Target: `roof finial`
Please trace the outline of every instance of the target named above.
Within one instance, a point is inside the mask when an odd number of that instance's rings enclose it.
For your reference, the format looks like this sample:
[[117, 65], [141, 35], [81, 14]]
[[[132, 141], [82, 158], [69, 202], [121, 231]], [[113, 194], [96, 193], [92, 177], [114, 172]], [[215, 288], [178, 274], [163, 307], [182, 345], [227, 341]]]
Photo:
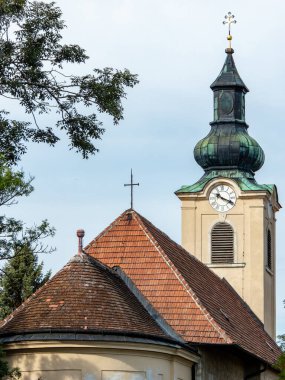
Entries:
[[234, 51], [231, 46], [232, 35], [231, 34], [231, 24], [238, 22], [234, 19], [236, 17], [230, 12], [226, 15], [225, 16], [226, 21], [223, 21], [224, 26], [226, 23], [228, 26], [228, 34], [227, 39], [229, 42], [229, 46], [226, 50], [226, 54], [227, 53], [231, 54], [235, 52]]
[[133, 181], [133, 177], [132, 168], [131, 171], [131, 183], [129, 184], [124, 184], [124, 186], [130, 186], [131, 188], [131, 209], [133, 209], [133, 187], [135, 186], [139, 186], [139, 183], [134, 183]]
[[85, 231], [82, 229], [78, 229], [76, 233], [78, 238], [78, 255], [81, 256], [82, 256], [83, 252], [83, 238], [85, 234]]

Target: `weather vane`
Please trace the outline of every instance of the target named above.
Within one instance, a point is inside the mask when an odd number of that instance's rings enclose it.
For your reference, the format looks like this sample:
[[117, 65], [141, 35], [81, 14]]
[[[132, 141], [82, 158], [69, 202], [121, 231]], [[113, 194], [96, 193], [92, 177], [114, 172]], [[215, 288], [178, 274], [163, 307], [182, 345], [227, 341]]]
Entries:
[[235, 24], [237, 22], [234, 18], [236, 17], [230, 12], [229, 11], [227, 15], [225, 15], [225, 17], [226, 21], [223, 21], [223, 24], [226, 25], [227, 23], [228, 27], [228, 34], [227, 38], [229, 42], [229, 49], [233, 49], [231, 47], [232, 34], [231, 36], [231, 24]]
[[133, 187], [135, 186], [139, 186], [139, 183], [133, 183], [133, 179], [132, 168], [131, 170], [131, 183], [129, 184], [124, 184], [124, 186], [130, 186], [131, 188], [131, 209], [133, 209]]

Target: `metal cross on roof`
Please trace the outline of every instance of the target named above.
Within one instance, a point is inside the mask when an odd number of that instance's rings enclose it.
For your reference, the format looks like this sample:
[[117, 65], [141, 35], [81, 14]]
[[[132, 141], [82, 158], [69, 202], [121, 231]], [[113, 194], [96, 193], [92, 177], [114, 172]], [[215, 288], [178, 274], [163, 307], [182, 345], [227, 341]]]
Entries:
[[228, 24], [229, 32], [228, 34], [230, 35], [231, 33], [231, 25], [232, 23], [236, 23], [238, 21], [234, 20], [235, 16], [230, 12], [229, 11], [227, 15], [225, 15], [225, 17], [226, 21], [223, 21], [223, 24]]
[[232, 38], [231, 33], [231, 24], [235, 24], [237, 22], [234, 18], [236, 17], [230, 12], [228, 12], [228, 14], [223, 17], [227, 20], [222, 22], [225, 26], [227, 23], [228, 27], [228, 36], [227, 38], [229, 42], [229, 48], [231, 48], [231, 42]]
[[133, 181], [133, 177], [132, 168], [131, 171], [131, 183], [129, 184], [124, 184], [124, 186], [130, 186], [131, 188], [131, 209], [133, 209], [133, 187], [135, 186], [139, 186], [139, 183], [134, 183]]

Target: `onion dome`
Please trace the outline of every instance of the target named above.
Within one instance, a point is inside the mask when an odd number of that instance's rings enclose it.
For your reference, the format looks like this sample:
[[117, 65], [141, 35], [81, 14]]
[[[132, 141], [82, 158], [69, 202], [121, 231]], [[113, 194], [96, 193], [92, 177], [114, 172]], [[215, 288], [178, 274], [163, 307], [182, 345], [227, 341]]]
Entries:
[[197, 143], [194, 149], [194, 156], [196, 161], [206, 172], [214, 170], [241, 170], [252, 174], [261, 168], [264, 162], [264, 152], [258, 143], [248, 134], [247, 130], [248, 126], [245, 121], [245, 94], [249, 91], [240, 77], [235, 65], [233, 57], [234, 50], [231, 48], [226, 49], [227, 56], [223, 67], [218, 77], [211, 86], [214, 94], [214, 121], [210, 123], [211, 129], [209, 134]]

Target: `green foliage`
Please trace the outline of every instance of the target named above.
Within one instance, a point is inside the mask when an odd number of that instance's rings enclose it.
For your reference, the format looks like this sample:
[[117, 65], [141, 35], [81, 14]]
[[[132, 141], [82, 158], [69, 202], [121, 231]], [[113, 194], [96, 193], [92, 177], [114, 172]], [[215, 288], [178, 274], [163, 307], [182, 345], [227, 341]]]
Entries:
[[25, 228], [23, 222], [12, 218], [7, 218], [4, 216], [0, 216], [0, 260], [9, 260], [16, 256], [18, 252], [22, 249], [22, 246], [28, 246], [35, 254], [40, 253], [51, 253], [54, 249], [50, 248], [43, 243], [43, 239], [54, 235], [55, 231], [53, 227], [50, 227], [49, 223], [45, 220], [38, 226], [34, 226], [29, 228]]
[[0, 206], [7, 205], [5, 206], [10, 206], [16, 202], [16, 198], [20, 196], [28, 196], [33, 190], [31, 183], [33, 179], [31, 176], [26, 182], [23, 171], [12, 171], [11, 167], [0, 157]]
[[[37, 252], [49, 252], [52, 250], [41, 242], [43, 238], [54, 235], [54, 229], [50, 227], [47, 221], [43, 221], [39, 226], [35, 226], [31, 228], [25, 228], [23, 222], [12, 218], [7, 218], [4, 216], [0, 216], [0, 260], [6, 260], [6, 263], [1, 270], [0, 283], [0, 317], [3, 318], [17, 307], [50, 277], [50, 271], [45, 275], [42, 273], [43, 263], [38, 264]], [[23, 171], [14, 171], [1, 154], [0, 159], [0, 206], [10, 206], [16, 203], [18, 198], [22, 196], [27, 196], [34, 190], [31, 184], [32, 178], [26, 180]], [[0, 349], [0, 379], [16, 379], [20, 378], [20, 373], [17, 368], [9, 369], [8, 363], [5, 359], [4, 351]]]
[[[45, 219], [40, 225], [29, 228], [25, 228], [24, 223], [13, 218], [8, 218], [3, 215], [0, 218], [0, 260], [8, 260], [12, 258], [24, 247], [29, 247], [30, 250], [35, 253], [52, 251], [47, 246], [42, 243], [42, 239], [54, 235], [54, 229], [49, 226], [48, 222]], [[26, 180], [23, 171], [15, 171], [6, 163], [4, 158], [0, 155], [0, 206], [10, 206], [17, 202], [18, 197], [27, 196], [34, 190], [31, 184], [33, 177]]]
[[0, 282], [1, 291], [0, 296], [0, 317], [3, 319], [19, 306], [40, 287], [49, 279], [51, 273], [49, 272], [43, 276], [43, 263], [38, 263], [38, 259], [37, 254], [34, 253], [31, 247], [28, 243], [21, 243], [21, 245], [17, 246], [14, 257], [9, 260], [4, 267]]
[[275, 367], [279, 372], [280, 370], [279, 375], [279, 379], [281, 380], [285, 380], [285, 353], [283, 353], [278, 359], [276, 364]]
[[[66, 64], [84, 64], [88, 58], [84, 50], [76, 44], [67, 45], [62, 43], [61, 33], [65, 27], [60, 9], [52, 3], [22, 0], [0, 0], [0, 96], [16, 101], [30, 117], [30, 121], [13, 120], [5, 109], [0, 109], [0, 206], [9, 206], [15, 203], [19, 197], [29, 195], [33, 189], [31, 184], [32, 178], [26, 180], [23, 171], [13, 171], [11, 166], [18, 163], [30, 142], [46, 143], [53, 147], [60, 139], [59, 135], [62, 130], [69, 138], [69, 147], [81, 153], [85, 159], [97, 152], [96, 140], [101, 139], [104, 132], [102, 123], [98, 118], [98, 114], [104, 113], [112, 117], [114, 125], [123, 119], [123, 100], [126, 96], [126, 87], [132, 87], [138, 83], [137, 76], [132, 74], [127, 70], [116, 70], [111, 68], [95, 69], [87, 75], [68, 75], [64, 68]], [[0, 260], [6, 260], [0, 280], [0, 302], [2, 317], [14, 309], [49, 278], [50, 273], [42, 274], [43, 265], [38, 263], [38, 253], [51, 251], [41, 240], [54, 234], [54, 230], [45, 220], [39, 225], [27, 229], [21, 221], [1, 215], [0, 220]], [[1, 351], [0, 352], [0, 380], [5, 376], [15, 379], [20, 376], [16, 369], [10, 371]], [[41, 115], [56, 112], [57, 120], [54, 126], [42, 125]]]
[[[92, 74], [80, 76], [63, 73], [64, 64], [83, 64], [88, 58], [83, 48], [77, 45], [66, 45], [61, 42], [62, 38], [61, 33], [65, 26], [61, 16], [61, 10], [52, 3], [18, 0], [1, 0], [0, 5], [0, 95], [18, 101], [25, 111], [32, 116], [33, 123], [22, 122], [9, 119], [6, 112], [0, 109], [0, 151], [4, 154], [6, 159], [13, 163], [17, 162], [26, 150], [28, 141], [43, 142], [53, 146], [59, 139], [57, 130], [63, 130], [69, 138], [69, 146], [82, 154], [85, 159], [99, 150], [94, 146], [95, 139], [100, 139], [104, 131], [102, 124], [97, 118], [97, 113], [105, 113], [111, 116], [115, 125], [123, 118], [123, 112], [122, 99], [126, 97], [125, 87], [132, 87], [138, 82], [137, 76], [132, 74], [126, 69], [121, 71], [110, 68], [94, 69]], [[38, 120], [40, 114], [46, 114], [54, 111], [59, 115], [55, 127], [40, 127]], [[92, 107], [90, 115], [81, 111]]]
[[26, 4], [26, 0], [0, 0], [0, 17], [7, 17], [17, 15], [22, 11], [25, 4]]
[[[38, 259], [37, 254], [40, 252], [50, 252], [53, 250], [43, 243], [43, 239], [54, 235], [55, 231], [45, 219], [39, 226], [26, 228], [22, 222], [13, 218], [6, 218], [3, 214], [0, 218], [0, 260], [6, 260], [5, 266], [1, 268], [2, 274], [0, 277], [0, 317], [4, 317], [17, 307], [49, 278], [50, 274], [42, 275], [43, 263], [38, 264]], [[32, 192], [33, 188], [31, 184], [32, 178], [30, 178], [26, 181], [23, 171], [14, 171], [5, 161], [0, 155], [0, 206], [9, 206], [17, 202], [18, 197], [27, 196]]]
[[285, 334], [281, 335], [278, 336], [278, 340], [277, 342], [283, 352], [285, 352]]
[[[279, 378], [281, 380], [285, 380], [285, 334], [278, 336], [278, 338], [277, 342], [279, 346], [283, 352], [281, 356], [279, 358], [275, 366], [275, 368], [279, 370], [280, 371]], [[285, 301], [283, 301], [283, 302], [285, 306]]]
[[9, 369], [8, 363], [6, 360], [5, 352], [0, 348], [0, 380], [4, 379], [8, 379], [15, 380], [20, 378], [21, 376], [20, 372], [18, 368]]

